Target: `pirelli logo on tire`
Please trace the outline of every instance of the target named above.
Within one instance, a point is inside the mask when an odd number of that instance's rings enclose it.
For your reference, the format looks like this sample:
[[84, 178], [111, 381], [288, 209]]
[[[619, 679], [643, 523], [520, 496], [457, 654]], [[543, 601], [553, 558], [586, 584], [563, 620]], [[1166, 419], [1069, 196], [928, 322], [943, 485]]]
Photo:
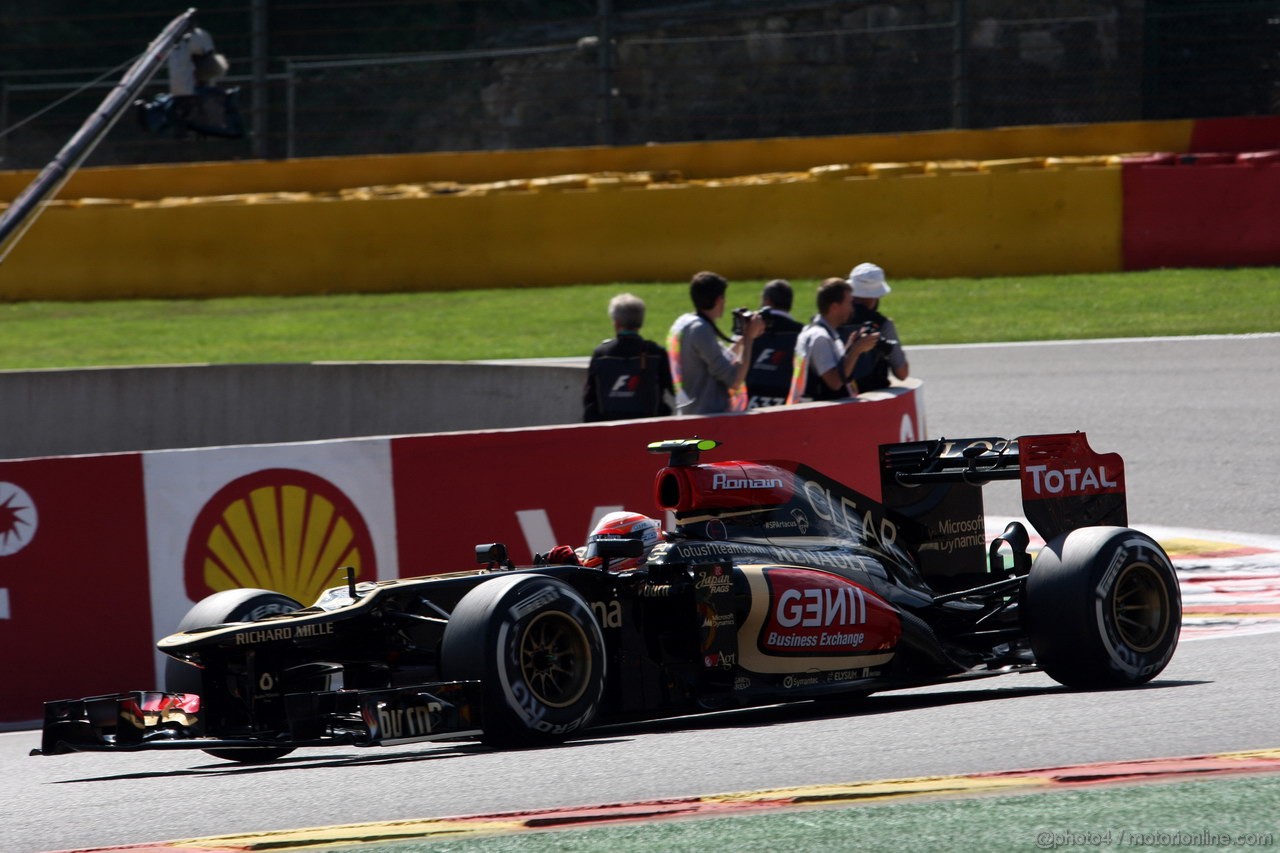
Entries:
[[295, 469], [276, 468], [257, 471], [227, 483], [209, 499], [197, 515], [189, 534], [184, 562], [184, 578], [187, 595], [197, 601], [213, 593], [234, 588], [262, 588], [280, 592], [304, 603], [315, 601], [323, 590], [345, 582], [344, 567], [353, 566], [359, 579], [370, 580], [377, 578], [375, 555], [369, 528], [355, 504], [332, 482], [309, 472]]

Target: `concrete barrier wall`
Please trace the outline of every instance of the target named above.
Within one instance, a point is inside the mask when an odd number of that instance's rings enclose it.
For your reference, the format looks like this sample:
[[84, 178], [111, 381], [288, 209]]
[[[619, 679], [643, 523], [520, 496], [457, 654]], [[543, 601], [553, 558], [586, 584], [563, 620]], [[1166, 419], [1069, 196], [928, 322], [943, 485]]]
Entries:
[[590, 182], [586, 179], [473, 194], [311, 199], [279, 203], [249, 197], [235, 203], [174, 206], [105, 204], [52, 205], [0, 269], [0, 299], [72, 299], [403, 291], [601, 282], [686, 280], [693, 270], [711, 268], [732, 278], [818, 277], [845, 265], [851, 252], [880, 261], [902, 278], [1113, 271], [1121, 267], [1121, 188], [1119, 167], [1040, 159], [955, 165], [918, 163], [879, 168], [852, 167], [728, 182]]
[[586, 369], [572, 366], [518, 366], [453, 363], [345, 363], [257, 365], [173, 366], [0, 372], [0, 459], [222, 445], [304, 441], [362, 436], [431, 433], [576, 423], [581, 420], [581, 393]]

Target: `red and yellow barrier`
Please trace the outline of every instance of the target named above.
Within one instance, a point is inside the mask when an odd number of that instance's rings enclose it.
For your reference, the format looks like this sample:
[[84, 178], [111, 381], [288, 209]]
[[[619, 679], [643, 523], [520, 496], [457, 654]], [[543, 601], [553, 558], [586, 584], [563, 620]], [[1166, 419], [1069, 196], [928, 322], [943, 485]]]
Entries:
[[[935, 132], [894, 136], [776, 139], [634, 147], [436, 154], [85, 171], [76, 176], [66, 201], [53, 203], [0, 270], [0, 299], [21, 300], [403, 291], [685, 279], [696, 269], [713, 268], [733, 278], [823, 277], [848, 266], [850, 256], [873, 257], [903, 277], [983, 276], [1099, 272], [1162, 266], [1277, 263], [1273, 168], [1260, 161], [1232, 163], [1230, 168], [1166, 169], [1146, 161], [1120, 168], [1118, 153], [1280, 150], [1280, 117]], [[192, 197], [156, 199], [184, 188]]]

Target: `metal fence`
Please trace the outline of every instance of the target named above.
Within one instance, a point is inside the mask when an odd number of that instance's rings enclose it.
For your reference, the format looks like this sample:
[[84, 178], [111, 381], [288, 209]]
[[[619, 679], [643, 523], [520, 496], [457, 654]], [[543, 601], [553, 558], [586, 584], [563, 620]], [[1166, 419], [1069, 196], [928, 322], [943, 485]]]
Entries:
[[[249, 135], [237, 140], [151, 135], [123, 120], [100, 147], [91, 164], [113, 164], [654, 142], [782, 136], [901, 132], [946, 128], [1261, 114], [1280, 111], [1280, 0], [914, 0], [910, 2], [772, 2], [729, 0], [675, 3], [656, 0], [371, 0], [360, 4], [346, 0], [215, 0], [200, 6], [200, 20], [232, 63], [227, 85], [239, 86]], [[171, 13], [154, 10], [159, 0], [100, 4], [124, 11], [66, 15], [0, 19], [0, 168], [36, 168], [58, 147], [111, 86], [109, 59], [125, 64]], [[68, 29], [90, 35], [69, 41]]]

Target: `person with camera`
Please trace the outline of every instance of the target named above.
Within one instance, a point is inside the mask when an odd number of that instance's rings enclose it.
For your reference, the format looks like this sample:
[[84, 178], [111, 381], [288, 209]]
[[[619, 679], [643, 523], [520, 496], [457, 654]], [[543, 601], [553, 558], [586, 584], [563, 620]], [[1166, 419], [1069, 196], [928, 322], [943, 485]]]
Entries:
[[204, 29], [196, 26], [178, 42], [168, 56], [169, 91], [171, 96], [175, 116], [183, 122], [206, 124], [204, 113], [209, 111], [205, 102], [218, 92], [216, 84], [229, 71], [229, 64], [223, 54], [217, 52], [212, 36]]
[[239, 87], [222, 87], [219, 83], [227, 74], [230, 66], [225, 56], [217, 51], [212, 36], [205, 30], [196, 26], [178, 41], [168, 54], [168, 92], [151, 98], [140, 98], [133, 103], [139, 125], [144, 131], [153, 133], [168, 131], [180, 139], [192, 134], [233, 139], [244, 137], [244, 128], [238, 105]]
[[[774, 279], [763, 287], [759, 315], [764, 323], [764, 330], [754, 345], [752, 360], [746, 379], [749, 409], [785, 404], [789, 392], [795, 345], [803, 325], [790, 315], [793, 299], [792, 287], [785, 279]], [[737, 309], [735, 313], [735, 334], [739, 331], [738, 315], [747, 309]]]
[[728, 282], [715, 272], [703, 271], [693, 276], [690, 285], [690, 297], [695, 311], [679, 316], [670, 329], [667, 348], [676, 395], [677, 415], [710, 414], [745, 410], [747, 401], [744, 381], [751, 362], [752, 344], [764, 330], [764, 323], [757, 313], [746, 312], [741, 315], [741, 331], [735, 340], [721, 332], [714, 322], [724, 314]]
[[853, 288], [846, 279], [835, 277], [824, 280], [817, 290], [818, 315], [800, 332], [794, 356], [793, 380], [787, 403], [848, 399], [858, 393], [859, 387], [853, 382], [853, 370], [859, 356], [871, 350], [880, 339], [879, 333], [869, 328], [855, 327], [844, 339], [836, 330], [848, 322], [853, 312]]
[[909, 365], [893, 320], [878, 311], [879, 301], [891, 291], [881, 266], [871, 263], [862, 263], [853, 268], [847, 280], [852, 287], [854, 308], [849, 327], [839, 330], [846, 335], [853, 326], [868, 326], [879, 332], [880, 340], [871, 351], [861, 356], [854, 368], [854, 379], [860, 392], [879, 390], [890, 387], [890, 373], [899, 380], [905, 380], [909, 374]]
[[671, 415], [671, 408], [666, 399], [667, 395], [675, 396], [667, 352], [657, 343], [643, 339], [639, 333], [644, 323], [646, 306], [643, 300], [629, 292], [615, 296], [609, 303], [608, 312], [615, 328], [615, 337], [605, 341], [595, 349], [589, 363], [583, 399], [585, 422]]
[[760, 312], [765, 320], [766, 331], [774, 331], [782, 333], [792, 332], [799, 333], [805, 324], [794, 319], [790, 313], [793, 303], [793, 291], [789, 281], [782, 279], [774, 279], [766, 284], [762, 291], [760, 300], [761, 304]]

